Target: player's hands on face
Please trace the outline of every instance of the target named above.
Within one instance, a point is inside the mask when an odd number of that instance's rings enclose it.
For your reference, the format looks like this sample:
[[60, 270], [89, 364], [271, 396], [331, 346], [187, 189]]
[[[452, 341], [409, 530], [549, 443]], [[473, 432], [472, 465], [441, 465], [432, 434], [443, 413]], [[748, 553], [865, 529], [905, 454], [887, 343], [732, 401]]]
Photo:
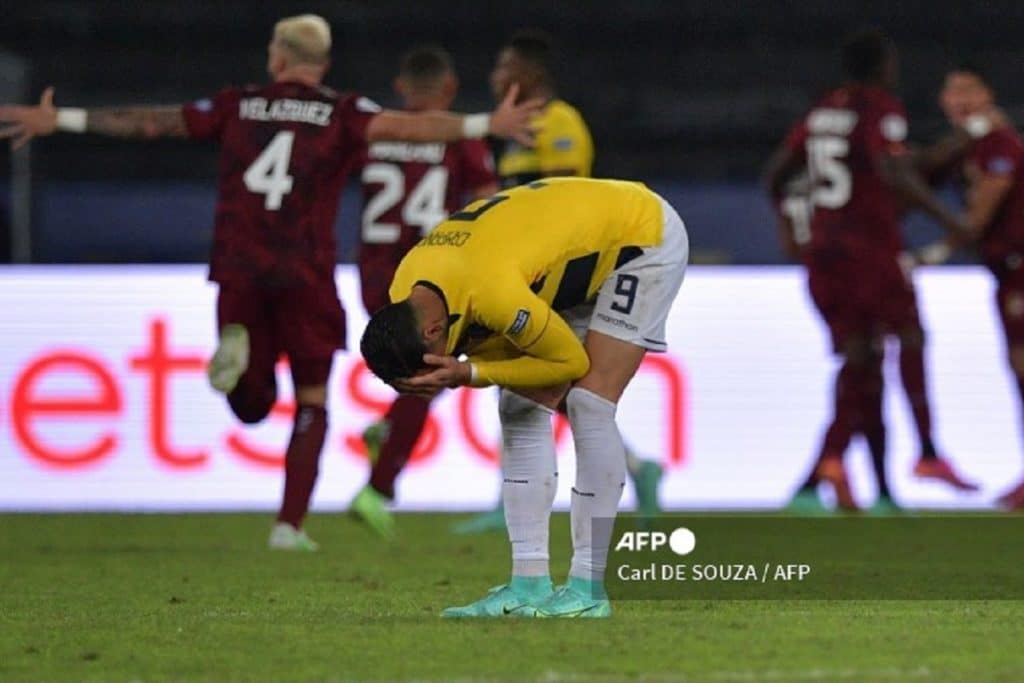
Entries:
[[431, 369], [422, 374], [396, 381], [396, 387], [403, 393], [410, 393], [427, 397], [432, 397], [444, 389], [470, 384], [472, 373], [470, 363], [461, 362], [452, 356], [442, 356], [430, 354], [425, 354], [424, 361]]
[[515, 103], [519, 93], [519, 84], [512, 84], [498, 107], [492, 112], [490, 122], [490, 133], [497, 136], [514, 140], [525, 146], [533, 146], [537, 131], [533, 126], [533, 120], [540, 112], [544, 105], [544, 100], [539, 98], [532, 99], [522, 103]]
[[11, 138], [13, 149], [17, 149], [28, 143], [33, 137], [52, 134], [56, 130], [57, 112], [53, 104], [53, 96], [54, 90], [51, 86], [43, 92], [38, 105], [34, 106], [18, 106], [10, 105], [0, 106], [0, 124], [5, 124], [0, 130], [0, 138]]

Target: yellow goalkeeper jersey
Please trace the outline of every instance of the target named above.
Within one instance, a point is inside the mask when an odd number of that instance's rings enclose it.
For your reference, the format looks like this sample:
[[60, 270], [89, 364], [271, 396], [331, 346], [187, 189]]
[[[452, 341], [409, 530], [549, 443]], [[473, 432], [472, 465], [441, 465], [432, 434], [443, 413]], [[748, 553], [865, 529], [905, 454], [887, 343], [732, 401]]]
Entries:
[[589, 177], [592, 171], [594, 148], [590, 133], [581, 115], [574, 107], [562, 100], [554, 99], [547, 104], [536, 121], [539, 131], [533, 147], [524, 147], [514, 142], [508, 142], [498, 161], [498, 172], [504, 187], [511, 187], [549, 176], [568, 176]]
[[472, 203], [447, 219], [421, 241], [401, 261], [389, 291], [392, 302], [406, 299], [416, 283], [431, 287], [444, 298], [449, 316], [447, 354], [468, 354], [474, 365], [477, 386], [543, 387], [577, 379], [587, 372], [588, 361], [581, 343], [563, 319], [555, 313], [592, 300], [605, 279], [615, 268], [642, 253], [642, 248], [662, 243], [663, 217], [660, 198], [641, 183], [573, 178], [549, 178], [505, 191]]

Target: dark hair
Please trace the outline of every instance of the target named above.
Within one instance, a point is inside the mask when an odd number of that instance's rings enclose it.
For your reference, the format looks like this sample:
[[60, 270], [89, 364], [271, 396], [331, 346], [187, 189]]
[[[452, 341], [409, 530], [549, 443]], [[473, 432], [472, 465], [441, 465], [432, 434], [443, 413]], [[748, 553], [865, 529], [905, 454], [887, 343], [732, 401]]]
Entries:
[[984, 85], [991, 90], [994, 90], [988, 71], [976, 63], [972, 62], [958, 62], [949, 69], [947, 73], [965, 73], [975, 77]]
[[405, 53], [400, 60], [399, 69], [399, 75], [417, 84], [433, 84], [440, 80], [445, 74], [454, 71], [453, 61], [449, 53], [441, 47], [436, 45], [422, 45], [414, 48]]
[[514, 50], [520, 58], [532, 64], [548, 74], [552, 71], [553, 40], [550, 35], [542, 30], [534, 28], [524, 28], [515, 32], [505, 46]]
[[855, 81], [867, 81], [880, 79], [883, 75], [884, 65], [894, 51], [894, 45], [880, 30], [873, 28], [868, 28], [856, 32], [847, 37], [842, 47], [842, 62], [845, 75]]
[[414, 308], [408, 300], [385, 305], [372, 316], [363, 334], [360, 344], [360, 350], [370, 370], [388, 384], [399, 378], [411, 377], [419, 370], [425, 367], [423, 356], [428, 351], [420, 336]]

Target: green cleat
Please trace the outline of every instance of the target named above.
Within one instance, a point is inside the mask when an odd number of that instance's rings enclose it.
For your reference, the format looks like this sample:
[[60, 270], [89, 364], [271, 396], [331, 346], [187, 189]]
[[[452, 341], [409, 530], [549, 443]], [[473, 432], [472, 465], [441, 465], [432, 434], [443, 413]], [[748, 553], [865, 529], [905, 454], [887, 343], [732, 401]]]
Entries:
[[883, 517], [900, 516], [904, 514], [904, 510], [889, 496], [879, 496], [868, 511], [869, 516]]
[[658, 489], [663, 473], [662, 467], [658, 463], [651, 461], [644, 461], [637, 467], [635, 472], [631, 471], [630, 474], [633, 481], [637, 500], [637, 511], [642, 517], [649, 518], [656, 516], [661, 512], [658, 500]]
[[831, 511], [822, 504], [817, 493], [814, 489], [801, 489], [794, 496], [785, 508], [785, 512], [795, 515], [802, 516], [822, 516], [829, 515]]
[[268, 541], [268, 547], [273, 550], [279, 550], [301, 552], [316, 552], [320, 546], [308, 536], [304, 530], [296, 528], [285, 522], [279, 522], [274, 525]]
[[368, 525], [374, 532], [387, 539], [393, 538], [395, 534], [395, 524], [393, 515], [387, 506], [389, 501], [386, 497], [367, 484], [355, 497], [350, 504], [350, 514]]
[[611, 616], [612, 608], [603, 587], [599, 583], [588, 581], [574, 577], [569, 577], [567, 584], [558, 589], [536, 607], [537, 617], [542, 618], [606, 618]]
[[387, 438], [390, 426], [388, 422], [382, 419], [369, 425], [362, 433], [362, 440], [366, 448], [367, 457], [372, 466], [376, 464], [379, 458], [381, 448], [384, 442]]
[[549, 577], [512, 577], [511, 583], [491, 588], [486, 597], [464, 606], [444, 608], [441, 613], [442, 618], [529, 618], [537, 616], [536, 606], [552, 596], [552, 585]]
[[451, 528], [452, 533], [459, 535], [473, 535], [495, 531], [503, 531], [506, 527], [503, 505], [491, 511], [477, 515], [467, 520], [454, 524]]

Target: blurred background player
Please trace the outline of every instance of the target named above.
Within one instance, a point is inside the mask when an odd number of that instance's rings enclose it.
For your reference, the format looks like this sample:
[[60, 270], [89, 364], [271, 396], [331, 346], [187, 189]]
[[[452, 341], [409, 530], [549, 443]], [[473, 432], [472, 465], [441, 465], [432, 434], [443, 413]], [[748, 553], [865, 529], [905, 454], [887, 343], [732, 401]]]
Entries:
[[[473, 139], [447, 144], [439, 143], [417, 144], [387, 142], [370, 145], [361, 168], [363, 211], [358, 260], [363, 301], [369, 315], [390, 303], [387, 292], [398, 264], [409, 249], [452, 212], [471, 199], [489, 196], [499, 189], [491, 152], [485, 141]], [[351, 510], [380, 534], [390, 536], [393, 532], [394, 520], [386, 505], [395, 495], [395, 480], [407, 462], [422, 431], [429, 412], [429, 401], [414, 395], [399, 395], [381, 420], [370, 426], [362, 435], [373, 466], [368, 484], [352, 499]], [[447, 110], [454, 101], [459, 83], [450, 55], [438, 46], [422, 46], [403, 55], [394, 87], [406, 111]]]
[[812, 235], [807, 257], [810, 292], [829, 327], [835, 351], [844, 357], [835, 384], [835, 413], [823, 441], [819, 459], [803, 490], [821, 480], [832, 482], [841, 508], [856, 509], [841, 459], [853, 435], [865, 425], [864, 405], [872, 405], [880, 393], [878, 336], [896, 333], [901, 345], [901, 375], [921, 442], [921, 455], [913, 470], [917, 476], [942, 480], [960, 489], [974, 490], [954, 472], [948, 462], [938, 457], [931, 433], [931, 419], [923, 363], [923, 332], [919, 321], [915, 293], [900, 258], [903, 248], [900, 221], [906, 206], [919, 207], [954, 235], [965, 236], [969, 230], [964, 220], [942, 205], [923, 181], [906, 146], [907, 124], [904, 107], [892, 93], [899, 81], [896, 47], [876, 29], [854, 33], [843, 46], [842, 61], [848, 83], [827, 93], [792, 132], [768, 165], [768, 183], [773, 196], [780, 199], [787, 182], [805, 167], [811, 180]]
[[373, 102], [353, 94], [339, 94], [320, 84], [330, 64], [330, 27], [320, 16], [303, 15], [278, 21], [268, 48], [269, 85], [226, 88], [212, 98], [178, 106], [84, 110], [53, 108], [51, 88], [45, 92], [38, 107], [0, 107], [0, 121], [10, 124], [0, 135], [13, 138], [16, 145], [59, 130], [139, 138], [176, 137], [219, 141], [221, 145], [219, 192], [209, 278], [219, 284], [217, 313], [220, 342], [208, 369], [211, 386], [226, 395], [232, 410], [244, 424], [262, 422], [277, 399], [275, 366], [282, 351], [289, 357], [297, 407], [292, 435], [285, 455], [285, 495], [268, 544], [275, 549], [314, 550], [318, 547], [301, 528], [318, 473], [319, 457], [327, 428], [326, 389], [334, 352], [345, 344], [345, 320], [335, 287], [335, 219], [340, 193], [352, 165], [363, 153], [368, 142], [384, 140], [449, 141], [492, 134], [516, 136], [523, 145], [532, 141], [529, 123], [537, 104], [513, 105], [514, 92], [493, 115], [458, 116], [445, 112], [418, 113], [384, 112]]
[[[1024, 168], [1024, 145], [1019, 134], [1009, 122], [1002, 120], [991, 126], [984, 115], [995, 108], [995, 92], [983, 71], [976, 66], [962, 65], [947, 73], [940, 96], [941, 106], [950, 124], [973, 132], [977, 137], [962, 160], [961, 176], [963, 180], [967, 219], [983, 262], [997, 280], [996, 302], [1005, 337], [1008, 358], [1020, 395], [1024, 399]], [[1024, 510], [1024, 480], [1000, 497], [999, 503], [1012, 510]], [[936, 264], [948, 257], [950, 250], [946, 243], [923, 249], [921, 260]]]
[[[534, 146], [524, 146], [514, 141], [499, 143], [498, 172], [503, 187], [509, 188], [546, 177], [561, 176], [591, 177], [593, 168], [594, 146], [589, 129], [581, 114], [575, 107], [558, 97], [554, 69], [554, 50], [552, 38], [544, 31], [528, 28], [517, 31], [499, 52], [490, 77], [492, 91], [497, 101], [502, 101], [515, 83], [520, 89], [520, 98], [543, 100], [545, 104], [536, 122], [538, 131]], [[640, 459], [627, 444], [627, 466], [637, 497], [637, 511], [646, 518], [659, 511], [657, 495], [662, 469], [656, 461]], [[474, 533], [503, 529], [505, 524], [504, 509], [500, 501], [495, 509], [454, 525], [455, 533]]]

